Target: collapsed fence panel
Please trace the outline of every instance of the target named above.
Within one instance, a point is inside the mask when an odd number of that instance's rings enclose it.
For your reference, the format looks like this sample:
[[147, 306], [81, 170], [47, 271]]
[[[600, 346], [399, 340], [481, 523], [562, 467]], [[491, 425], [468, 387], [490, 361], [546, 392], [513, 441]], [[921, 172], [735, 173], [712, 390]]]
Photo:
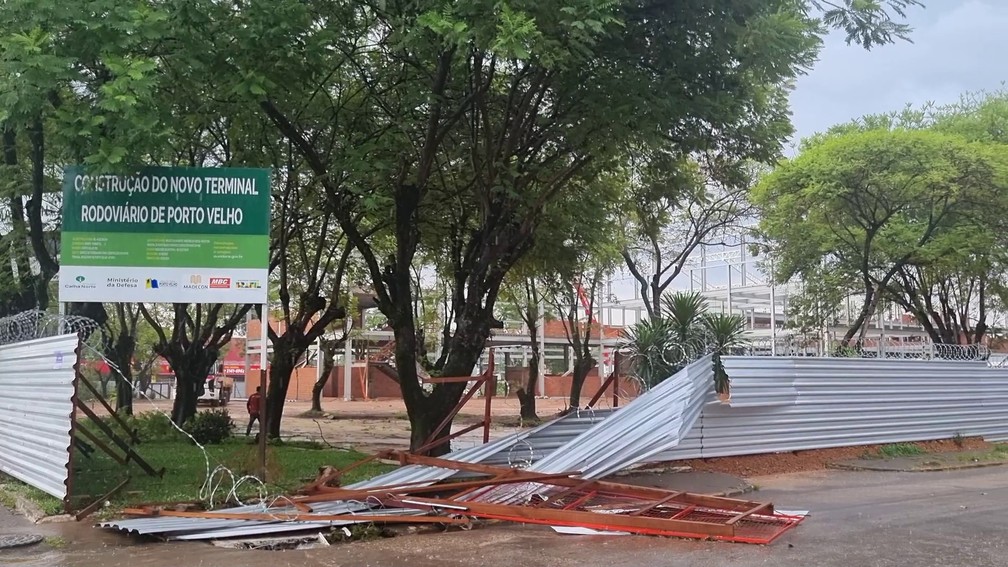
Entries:
[[715, 402], [706, 406], [695, 426], [679, 446], [662, 452], [654, 459], [665, 461], [682, 459], [731, 456], [859, 445], [907, 442], [978, 436], [990, 441], [1008, 441], [1008, 368], [995, 368], [976, 361], [866, 359], [801, 357], [787, 358], [747, 357], [722, 357], [731, 380], [732, 400], [727, 404]]
[[0, 432], [0, 471], [58, 498], [65, 499], [69, 492], [69, 467], [75, 406], [77, 366], [80, 341], [77, 335], [72, 334], [0, 346]]

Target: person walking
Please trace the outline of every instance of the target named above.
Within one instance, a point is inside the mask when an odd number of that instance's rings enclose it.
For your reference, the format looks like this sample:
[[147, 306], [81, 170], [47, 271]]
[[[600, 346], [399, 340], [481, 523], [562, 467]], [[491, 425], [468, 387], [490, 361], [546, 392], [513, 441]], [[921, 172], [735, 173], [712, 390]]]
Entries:
[[257, 387], [255, 392], [247, 399], [246, 408], [249, 415], [249, 420], [246, 432], [246, 436], [250, 435], [253, 424], [260, 419], [261, 399], [261, 387]]

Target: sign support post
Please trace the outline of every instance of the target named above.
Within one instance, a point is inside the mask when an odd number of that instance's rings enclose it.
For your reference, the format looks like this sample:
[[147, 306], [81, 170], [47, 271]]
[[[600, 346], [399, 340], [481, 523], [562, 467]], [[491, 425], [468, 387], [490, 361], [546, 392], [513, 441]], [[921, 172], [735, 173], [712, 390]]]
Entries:
[[263, 395], [261, 399], [261, 406], [259, 424], [259, 434], [258, 447], [260, 471], [260, 480], [267, 482], [266, 452], [267, 448], [267, 430], [266, 419], [269, 405], [276, 402], [270, 399], [268, 386], [269, 374], [267, 367], [267, 346], [269, 323], [268, 304], [261, 305], [260, 320], [261, 333], [260, 344], [260, 384], [263, 389]]

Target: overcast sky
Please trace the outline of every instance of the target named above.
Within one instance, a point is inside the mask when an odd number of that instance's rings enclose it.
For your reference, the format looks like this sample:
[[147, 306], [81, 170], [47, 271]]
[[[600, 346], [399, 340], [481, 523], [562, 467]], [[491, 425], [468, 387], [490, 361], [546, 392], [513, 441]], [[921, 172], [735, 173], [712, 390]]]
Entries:
[[[913, 9], [907, 17], [914, 30], [911, 37], [913, 43], [901, 42], [867, 51], [856, 45], [847, 46], [842, 34], [833, 34], [826, 39], [818, 61], [810, 72], [799, 79], [790, 99], [796, 132], [793, 142], [829, 127], [864, 115], [899, 110], [907, 104], [920, 105], [930, 101], [939, 104], [955, 102], [965, 92], [999, 88], [1008, 78], [1008, 0], [924, 0], [926, 7]], [[618, 274], [613, 280], [613, 293], [621, 298], [633, 298], [635, 287], [628, 274]], [[709, 275], [712, 281], [725, 279], [720, 268]], [[687, 275], [675, 283], [688, 288], [689, 279]], [[786, 153], [793, 155], [793, 143]]]
[[941, 104], [955, 102], [963, 92], [999, 88], [1008, 76], [1008, 0], [924, 0], [926, 7], [913, 9], [907, 17], [914, 30], [911, 37], [913, 43], [901, 42], [867, 51], [856, 45], [846, 46], [842, 34], [831, 35], [824, 44], [819, 61], [807, 75], [800, 78], [790, 100], [797, 139], [863, 115], [901, 109], [908, 103], [918, 105], [931, 101]]

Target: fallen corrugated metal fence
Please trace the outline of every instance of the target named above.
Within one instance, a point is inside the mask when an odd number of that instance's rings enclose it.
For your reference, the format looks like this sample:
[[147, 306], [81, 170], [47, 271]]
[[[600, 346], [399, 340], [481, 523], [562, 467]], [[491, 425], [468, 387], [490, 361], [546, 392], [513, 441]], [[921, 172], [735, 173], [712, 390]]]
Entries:
[[69, 492], [71, 452], [73, 435], [72, 430], [75, 407], [77, 364], [80, 342], [78, 335], [65, 335], [0, 346], [0, 460], [0, 471], [60, 499], [66, 499]]
[[275, 507], [247, 506], [212, 512], [178, 513], [151, 508], [132, 511], [142, 517], [106, 523], [105, 527], [171, 539], [208, 539], [326, 528], [350, 523], [407, 521], [421, 511], [426, 522], [457, 523], [462, 518], [486, 518], [613, 531], [720, 538], [732, 541], [768, 543], [801, 519], [774, 512], [771, 503], [715, 501], [694, 495], [646, 493], [636, 488], [598, 483], [597, 479], [639, 463], [856, 445], [978, 436], [994, 441], [1008, 439], [1008, 370], [970, 361], [828, 358], [722, 357], [731, 382], [731, 400], [726, 403], [715, 400], [710, 357], [703, 357], [620, 409], [576, 412], [530, 430], [436, 459], [399, 454], [404, 468], [342, 489], [315, 482], [307, 493]]
[[803, 357], [722, 357], [731, 382], [731, 401], [727, 404], [714, 402], [706, 406], [693, 429], [676, 448], [661, 452], [656, 458], [664, 461], [704, 457], [730, 456], [858, 445], [920, 441], [977, 436], [990, 441], [1008, 441], [1008, 368], [989, 367], [985, 362], [933, 360], [904, 360]]
[[[645, 461], [656, 452], [675, 445], [691, 428], [705, 404], [713, 398], [709, 356], [692, 364], [619, 410], [577, 411], [544, 425], [480, 446], [452, 453], [442, 460], [401, 455], [410, 466], [337, 490], [314, 482], [307, 498], [291, 500], [303, 506], [245, 507], [181, 515], [156, 509], [134, 510], [133, 514], [155, 516], [104, 523], [103, 527], [173, 539], [209, 539], [239, 535], [250, 536], [292, 530], [315, 529], [357, 522], [404, 521], [396, 516], [378, 518], [370, 511], [394, 508], [411, 511], [417, 506], [456, 515], [598, 529], [767, 543], [801, 519], [773, 513], [772, 504], [710, 499], [697, 495], [637, 488], [592, 484], [596, 479]], [[415, 493], [449, 478], [466, 487], [445, 500], [418, 499]], [[466, 480], [474, 473], [495, 478], [476, 487]], [[443, 485], [435, 485], [434, 490], [450, 490]], [[499, 467], [505, 463], [525, 469]], [[354, 507], [365, 501], [367, 510]]]

